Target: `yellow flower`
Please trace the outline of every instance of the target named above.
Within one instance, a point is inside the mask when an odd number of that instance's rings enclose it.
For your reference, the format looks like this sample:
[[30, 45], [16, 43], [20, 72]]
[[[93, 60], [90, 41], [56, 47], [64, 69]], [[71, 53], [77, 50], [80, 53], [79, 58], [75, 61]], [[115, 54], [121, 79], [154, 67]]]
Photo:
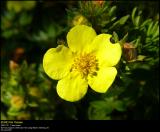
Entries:
[[24, 98], [23, 97], [18, 95], [14, 95], [13, 97], [12, 95], [11, 101], [12, 102], [10, 102], [12, 107], [14, 107], [18, 109], [22, 108], [24, 105]]
[[36, 3], [36, 1], [8, 1], [7, 4], [7, 9], [9, 10], [13, 10], [17, 13], [23, 10], [23, 9], [28, 10], [30, 10], [35, 7]]
[[121, 47], [119, 43], [112, 44], [110, 41], [111, 35], [107, 34], [103, 34], [97, 35], [94, 29], [90, 27], [83, 25], [77, 25], [70, 30], [67, 35], [67, 39], [68, 47], [63, 46], [65, 45], [60, 45], [56, 48], [52, 48], [47, 51], [44, 56], [43, 61], [43, 66], [45, 71], [47, 75], [53, 79], [58, 80], [57, 88], [57, 92], [60, 97], [65, 100], [72, 102], [80, 100], [86, 93], [89, 85], [94, 91], [101, 93], [105, 93], [113, 82], [117, 74], [117, 70], [114, 66], [119, 62], [121, 55]]

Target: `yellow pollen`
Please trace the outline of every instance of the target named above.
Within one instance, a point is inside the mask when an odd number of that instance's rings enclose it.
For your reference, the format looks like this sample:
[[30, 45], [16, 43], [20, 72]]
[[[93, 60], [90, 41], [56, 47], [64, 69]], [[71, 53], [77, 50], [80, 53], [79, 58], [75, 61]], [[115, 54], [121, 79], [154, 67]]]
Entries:
[[80, 54], [79, 56], [75, 57], [73, 67], [72, 65], [72, 70], [75, 70], [81, 73], [83, 77], [85, 77], [89, 74], [93, 74], [92, 75], [96, 74], [96, 72], [98, 68], [98, 63], [96, 57], [96, 56], [91, 53], [87, 53], [89, 54]]

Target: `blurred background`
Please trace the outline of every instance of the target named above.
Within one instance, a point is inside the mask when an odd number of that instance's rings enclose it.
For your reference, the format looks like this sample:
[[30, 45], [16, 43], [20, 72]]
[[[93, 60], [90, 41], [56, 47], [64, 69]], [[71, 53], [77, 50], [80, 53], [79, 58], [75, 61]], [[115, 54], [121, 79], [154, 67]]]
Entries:
[[[1, 42], [0, 46], [1, 50], [0, 54], [1, 62], [0, 72], [1, 82], [1, 120], [129, 120], [154, 120], [159, 119], [159, 62], [159, 2], [153, 1], [147, 2], [138, 1], [134, 2], [106, 1], [66, 1], [54, 2], [41, 0], [40, 2], [32, 1], [1, 1]], [[118, 74], [114, 82], [107, 92], [102, 94], [97, 93], [89, 89], [86, 96], [78, 102], [72, 103], [63, 100], [56, 94], [56, 87], [57, 81], [51, 80], [44, 72], [42, 65], [43, 55], [50, 47], [56, 47], [60, 44], [66, 44], [66, 35], [70, 28], [80, 24], [91, 26], [96, 30], [97, 34], [104, 33], [112, 34], [111, 43], [119, 42], [122, 46], [123, 50], [122, 57], [119, 64], [116, 67], [118, 71]]]

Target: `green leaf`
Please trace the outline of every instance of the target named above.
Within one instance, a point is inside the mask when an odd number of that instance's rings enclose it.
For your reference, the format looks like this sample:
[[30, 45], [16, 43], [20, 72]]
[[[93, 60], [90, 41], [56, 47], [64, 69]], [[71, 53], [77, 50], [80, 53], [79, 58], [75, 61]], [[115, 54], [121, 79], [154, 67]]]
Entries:
[[20, 16], [19, 21], [20, 25], [24, 26], [31, 23], [32, 20], [32, 16], [27, 14], [28, 13], [24, 13]]
[[117, 17], [113, 17], [113, 19], [112, 17], [110, 21], [113, 22], [115, 20], [116, 20]]
[[137, 57], [137, 61], [142, 61], [147, 57], [143, 55], [142, 55], [138, 55]]
[[115, 32], [113, 32], [113, 37], [116, 43], [117, 41], [118, 43], [119, 39], [118, 34]]
[[106, 118], [109, 116], [106, 116], [106, 112], [103, 110], [98, 110], [90, 106], [88, 110], [88, 116], [89, 120], [106, 120], [111, 118]]
[[126, 109], [125, 105], [124, 105], [123, 101], [115, 101], [114, 106], [115, 109], [119, 111], [125, 111]]
[[155, 32], [157, 30], [158, 26], [158, 22], [157, 20], [153, 26], [152, 31]]
[[111, 29], [112, 29], [119, 25], [119, 21], [114, 22], [116, 23], [112, 23], [114, 24], [110, 27], [108, 28]]
[[56, 35], [56, 31], [55, 26], [51, 25], [49, 27], [48, 26], [46, 30], [48, 37], [55, 37]]
[[121, 20], [119, 20], [114, 23], [113, 24], [113, 25], [108, 28], [111, 29], [115, 28], [115, 27], [120, 25], [124, 25], [126, 21], [127, 21], [130, 16], [131, 15], [127, 15], [121, 18], [119, 19]]
[[150, 19], [148, 19], [144, 21], [141, 25], [141, 27], [143, 27], [148, 24], [153, 20]]
[[131, 16], [133, 24], [135, 23], [135, 14], [137, 10], [137, 7], [135, 7], [132, 12]]
[[15, 116], [19, 115], [20, 112], [19, 109], [12, 107], [10, 107], [7, 113], [9, 116]]
[[153, 33], [151, 31], [152, 29], [153, 23], [152, 21], [149, 25], [147, 32], [147, 36], [151, 36], [149, 35]]
[[159, 35], [159, 26], [158, 26], [156, 31], [154, 33], [153, 38], [160, 36]]
[[[103, 12], [107, 10], [108, 9], [108, 5], [106, 4], [102, 9], [101, 13], [102, 12]], [[101, 9], [100, 7], [99, 9]]]
[[128, 19], [130, 16], [131, 15], [125, 15], [127, 16], [123, 16], [119, 21], [120, 25], [121, 25], [125, 24]]
[[137, 16], [135, 19], [135, 26], [137, 26], [137, 28], [140, 24], [140, 20], [141, 16]]
[[13, 21], [16, 15], [17, 14], [13, 11], [8, 11], [4, 13], [4, 16], [2, 16], [2, 18], [5, 17], [3, 18], [8, 20], [10, 21]]
[[2, 32], [2, 36], [6, 38], [9, 38], [13, 36], [14, 35], [18, 34], [18, 30], [14, 29], [8, 29], [10, 30], [6, 30]]
[[38, 107], [39, 106], [36, 102], [32, 101], [34, 102], [30, 102], [29, 101], [28, 106], [33, 107]]
[[[153, 39], [152, 42], [156, 42], [159, 41], [159, 36], [158, 38], [159, 35]], [[156, 48], [156, 47], [155, 46], [155, 48]]]
[[106, 107], [106, 102], [104, 101], [93, 101], [95, 102], [91, 102], [92, 107], [100, 109]]
[[132, 43], [134, 44], [135, 48], [139, 47], [141, 39], [141, 37], [140, 35], [137, 39], [131, 42]]
[[118, 7], [114, 6], [110, 9], [109, 14], [109, 16], [112, 16], [115, 12], [117, 8]]
[[127, 40], [128, 36], [128, 33], [126, 33], [124, 37], [119, 41], [120, 44], [124, 44]]
[[[10, 91], [12, 91], [9, 89], [13, 88], [8, 84], [8, 82], [6, 86], [3, 85], [5, 85], [3, 82], [1, 88], [1, 94], [4, 96], [1, 96], [1, 101], [7, 105], [8, 107], [10, 104], [10, 102], [12, 95]], [[4, 90], [6, 91], [2, 91], [2, 90]], [[4, 89], [2, 89], [2, 88], [3, 88]]]
[[47, 34], [43, 31], [38, 31], [40, 32], [36, 35], [33, 35], [33, 39], [37, 41], [46, 41], [48, 38]]
[[40, 102], [44, 103], [48, 103], [49, 102], [47, 98], [43, 98], [39, 100], [41, 101]]
[[159, 36], [159, 29], [158, 20], [154, 25], [152, 29], [153, 36], [151, 37], [154, 38], [156, 37]]
[[1, 120], [7, 120], [7, 118], [5, 114], [1, 111]]
[[99, 111], [103, 111], [104, 110], [106, 114], [108, 114], [112, 112], [113, 108], [112, 106], [113, 102], [112, 97], [111, 98], [107, 98], [107, 100], [105, 100], [95, 101], [91, 102], [91, 107]]

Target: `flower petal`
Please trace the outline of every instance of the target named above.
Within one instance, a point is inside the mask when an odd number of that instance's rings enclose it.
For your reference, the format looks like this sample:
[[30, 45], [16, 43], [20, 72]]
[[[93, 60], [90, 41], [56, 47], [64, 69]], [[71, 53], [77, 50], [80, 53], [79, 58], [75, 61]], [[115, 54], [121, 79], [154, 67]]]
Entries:
[[72, 52], [69, 50], [70, 49], [62, 45], [60, 45], [56, 48], [52, 48], [47, 51], [44, 56], [43, 61], [43, 67], [48, 76], [52, 78], [53, 79], [57, 80], [61, 79], [66, 76], [69, 72], [70, 71], [73, 59]]
[[96, 56], [99, 62], [99, 65], [112, 66], [116, 65], [119, 61], [121, 57], [122, 52], [121, 47], [119, 43], [112, 44], [110, 41], [111, 35], [109, 34], [101, 34], [97, 36], [96, 37], [93, 41], [92, 44], [92, 49], [90, 46], [90, 50], [96, 50]]
[[86, 46], [91, 44], [93, 40], [96, 36], [96, 33], [94, 29], [88, 26], [82, 25], [78, 25], [74, 27], [68, 32], [67, 37], [67, 42], [70, 49], [74, 52], [81, 52], [85, 51], [85, 48]]
[[97, 71], [97, 75], [95, 76], [89, 76], [88, 78], [88, 82], [91, 88], [97, 92], [101, 93], [105, 93], [111, 85], [113, 82], [117, 74], [117, 71], [115, 67], [101, 67], [99, 71]]
[[62, 79], [63, 80], [58, 81], [57, 88], [57, 92], [60, 97], [65, 100], [68, 101], [72, 102], [80, 100], [86, 93], [88, 88], [88, 85], [86, 80], [82, 78], [82, 76], [76, 72], [71, 72], [69, 75]]

